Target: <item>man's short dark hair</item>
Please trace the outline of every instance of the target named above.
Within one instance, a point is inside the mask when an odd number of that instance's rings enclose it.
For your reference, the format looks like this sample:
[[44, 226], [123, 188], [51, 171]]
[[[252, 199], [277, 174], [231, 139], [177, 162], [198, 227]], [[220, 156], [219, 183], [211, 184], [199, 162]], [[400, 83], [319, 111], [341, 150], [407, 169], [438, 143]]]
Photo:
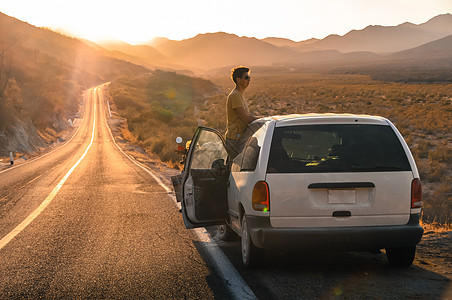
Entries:
[[247, 67], [243, 66], [239, 66], [234, 68], [233, 68], [231, 72], [231, 77], [235, 84], [236, 82], [237, 84], [237, 78], [241, 78], [242, 77], [244, 73], [249, 72], [250, 69]]

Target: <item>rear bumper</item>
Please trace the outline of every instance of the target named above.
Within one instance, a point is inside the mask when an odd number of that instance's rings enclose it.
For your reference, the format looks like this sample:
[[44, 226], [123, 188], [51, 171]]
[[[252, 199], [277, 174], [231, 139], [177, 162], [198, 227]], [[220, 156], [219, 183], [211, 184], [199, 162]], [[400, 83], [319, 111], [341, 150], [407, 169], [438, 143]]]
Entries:
[[275, 249], [320, 249], [353, 250], [358, 251], [363, 250], [374, 250], [393, 247], [414, 246], [419, 242], [423, 234], [423, 229], [419, 224], [420, 215], [411, 215], [409, 222], [405, 225], [391, 226], [349, 227], [321, 228], [276, 228], [271, 226], [269, 217], [263, 217], [247, 216], [247, 220], [252, 240], [255, 245], [260, 248]]

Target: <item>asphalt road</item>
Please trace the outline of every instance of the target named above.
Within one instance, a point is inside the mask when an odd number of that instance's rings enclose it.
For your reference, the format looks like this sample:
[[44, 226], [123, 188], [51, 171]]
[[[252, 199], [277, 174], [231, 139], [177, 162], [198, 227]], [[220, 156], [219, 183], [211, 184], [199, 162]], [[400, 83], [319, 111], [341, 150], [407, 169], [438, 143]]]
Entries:
[[[228, 293], [221, 279], [208, 266], [202, 250], [193, 234], [185, 229], [177, 208], [164, 189], [154, 181], [152, 177], [124, 156], [113, 143], [105, 123], [106, 113], [100, 88], [93, 88], [87, 92], [83, 121], [73, 139], [62, 147], [44, 157], [0, 173], [0, 299], [11, 298], [122, 298], [127, 299], [148, 298], [197, 299], [228, 298]], [[35, 218], [24, 226], [24, 221], [31, 216]], [[42, 209], [43, 201], [47, 206]]]
[[412, 267], [403, 269], [389, 268], [384, 254], [354, 253], [290, 253], [268, 252], [260, 269], [250, 271], [242, 266], [240, 254], [240, 241], [223, 242], [218, 239], [214, 228], [208, 229], [216, 243], [211, 243], [203, 229], [185, 230], [179, 211], [166, 190], [156, 182], [152, 176], [124, 155], [112, 141], [106, 123], [107, 114], [101, 87], [87, 91], [83, 119], [77, 133], [63, 146], [43, 157], [0, 172], [0, 299], [68, 299], [252, 299], [256, 297], [260, 299], [452, 299], [451, 270], [451, 233], [427, 235], [418, 247], [418, 255]]

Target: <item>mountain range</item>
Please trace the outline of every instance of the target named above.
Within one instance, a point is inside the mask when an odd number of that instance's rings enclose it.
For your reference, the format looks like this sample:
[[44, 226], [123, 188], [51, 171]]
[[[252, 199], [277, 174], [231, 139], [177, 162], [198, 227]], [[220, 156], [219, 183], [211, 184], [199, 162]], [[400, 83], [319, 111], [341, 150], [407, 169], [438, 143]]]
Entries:
[[[144, 60], [148, 65], [187, 68], [196, 72], [205, 72], [212, 69], [232, 66], [242, 64], [253, 66], [276, 65], [301, 65], [332, 64], [332, 65], [381, 63], [390, 62], [398, 58], [403, 58], [408, 63], [404, 50], [409, 52], [415, 64], [421, 60], [446, 59], [446, 65], [452, 65], [452, 45], [448, 39], [441, 40], [452, 34], [452, 14], [445, 14], [437, 16], [422, 24], [417, 25], [408, 22], [395, 26], [369, 26], [361, 30], [353, 30], [342, 36], [336, 35], [331, 35], [323, 39], [314, 39], [298, 42], [281, 38], [272, 38], [260, 39], [249, 37], [240, 37], [236, 35], [223, 32], [200, 34], [192, 38], [179, 41], [171, 40], [164, 38], [156, 38], [143, 45], [134, 46], [121, 42], [111, 42], [102, 46], [118, 55], [122, 53]], [[414, 50], [428, 43], [429, 51]], [[441, 54], [441, 57], [433, 57]]]
[[399, 67], [408, 68], [452, 69], [452, 14], [439, 15], [422, 24], [405, 23], [395, 26], [368, 26], [361, 30], [353, 30], [342, 36], [331, 35], [323, 39], [313, 39], [297, 42], [287, 39], [275, 37], [260, 39], [221, 32], [200, 34], [192, 38], [177, 41], [161, 37], [153, 39], [141, 45], [133, 45], [120, 41], [97, 44], [91, 41], [75, 39], [51, 31], [47, 29], [39, 28], [0, 13], [0, 37], [5, 44], [13, 45], [17, 56], [29, 57], [28, 63], [40, 55], [55, 59], [64, 67], [76, 67], [82, 73], [89, 73], [89, 77], [80, 74], [80, 78], [91, 78], [95, 80], [108, 79], [109, 75], [140, 71], [139, 66], [148, 69], [162, 69], [199, 74], [207, 74], [237, 65], [247, 65], [253, 67], [270, 67], [291, 69], [308, 68], [327, 71], [338, 69], [353, 73], [356, 69], [369, 70], [385, 66], [389, 68]]

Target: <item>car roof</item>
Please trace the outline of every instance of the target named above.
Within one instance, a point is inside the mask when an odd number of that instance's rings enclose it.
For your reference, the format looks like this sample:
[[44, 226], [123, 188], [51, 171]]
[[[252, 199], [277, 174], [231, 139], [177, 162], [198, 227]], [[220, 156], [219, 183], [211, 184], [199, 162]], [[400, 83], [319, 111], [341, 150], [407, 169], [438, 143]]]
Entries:
[[381, 125], [389, 125], [390, 122], [385, 118], [380, 116], [375, 116], [360, 114], [346, 114], [324, 113], [321, 114], [317, 113], [310, 113], [306, 114], [301, 114], [281, 115], [273, 116], [262, 118], [262, 120], [267, 121], [271, 121], [276, 122], [276, 127], [282, 126], [286, 126], [308, 124], [342, 124], [359, 123]]

